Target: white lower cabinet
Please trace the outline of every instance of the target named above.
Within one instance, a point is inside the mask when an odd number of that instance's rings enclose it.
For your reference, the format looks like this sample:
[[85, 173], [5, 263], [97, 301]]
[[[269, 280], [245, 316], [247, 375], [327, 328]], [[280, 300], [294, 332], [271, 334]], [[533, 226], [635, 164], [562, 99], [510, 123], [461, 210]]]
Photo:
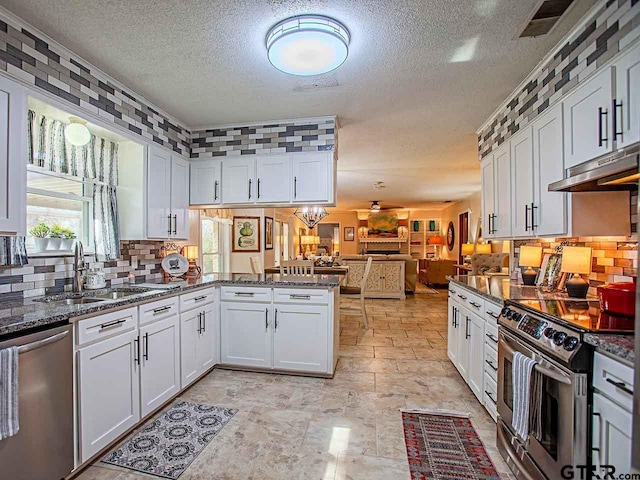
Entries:
[[141, 346], [140, 392], [141, 398], [141, 413], [143, 417], [162, 405], [180, 391], [180, 336], [178, 318], [176, 314], [171, 317], [142, 327], [139, 331]]
[[593, 400], [593, 410], [594, 414], [593, 425], [593, 461], [596, 466], [603, 465], [610, 465], [615, 467], [617, 472], [629, 472], [631, 468], [632, 440], [632, 429], [633, 421], [631, 413], [596, 391]]
[[140, 419], [140, 401], [138, 331], [134, 330], [79, 349], [77, 356], [78, 378], [78, 399], [80, 450], [81, 460], [84, 462], [136, 424]]
[[459, 314], [459, 307], [455, 301], [452, 301], [450, 296], [448, 308], [448, 325], [447, 348], [448, 357], [455, 366], [458, 362], [457, 354], [458, 356], [459, 320], [458, 321]]
[[215, 334], [217, 322], [215, 320], [215, 311], [213, 302], [199, 308], [180, 314], [180, 321], [181, 345], [180, 351], [181, 359], [181, 388], [185, 388], [215, 364], [217, 353], [216, 341], [217, 335]]
[[483, 398], [483, 386], [485, 369], [484, 366], [484, 346], [485, 342], [484, 335], [484, 319], [475, 314], [470, 312], [468, 316], [467, 325], [468, 332], [467, 343], [469, 355], [469, 362], [467, 372], [467, 383], [478, 399], [482, 402]]
[[321, 372], [326, 372], [328, 363], [328, 314], [326, 306], [304, 305], [274, 304], [273, 341], [273, 367], [278, 369]]
[[255, 367], [271, 367], [272, 363], [271, 353], [271, 322], [270, 305], [261, 303], [239, 302], [221, 302], [221, 363], [225, 364]]

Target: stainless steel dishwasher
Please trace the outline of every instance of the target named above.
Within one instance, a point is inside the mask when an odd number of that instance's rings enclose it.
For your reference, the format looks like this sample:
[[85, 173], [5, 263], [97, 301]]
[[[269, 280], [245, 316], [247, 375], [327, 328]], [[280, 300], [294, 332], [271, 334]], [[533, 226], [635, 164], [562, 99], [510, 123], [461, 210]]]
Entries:
[[14, 480], [59, 480], [69, 474], [74, 466], [73, 409], [73, 350], [71, 326], [64, 326], [0, 342], [0, 349], [15, 346], [19, 347], [19, 432], [14, 436], [0, 441], [0, 478]]

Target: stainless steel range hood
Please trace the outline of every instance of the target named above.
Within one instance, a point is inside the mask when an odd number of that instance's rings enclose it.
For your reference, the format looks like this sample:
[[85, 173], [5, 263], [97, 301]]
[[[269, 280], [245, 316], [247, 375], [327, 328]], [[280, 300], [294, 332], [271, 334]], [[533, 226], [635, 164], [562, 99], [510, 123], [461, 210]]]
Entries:
[[613, 152], [568, 169], [568, 178], [552, 183], [548, 187], [548, 191], [569, 192], [604, 191], [623, 190], [634, 190], [638, 188], [640, 153], [640, 143], [636, 143], [624, 149]]

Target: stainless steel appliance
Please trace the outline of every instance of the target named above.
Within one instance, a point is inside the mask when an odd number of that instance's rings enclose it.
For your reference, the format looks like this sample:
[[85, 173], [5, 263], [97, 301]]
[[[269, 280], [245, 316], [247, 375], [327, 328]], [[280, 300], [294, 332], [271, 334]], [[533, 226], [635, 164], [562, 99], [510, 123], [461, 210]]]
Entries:
[[[633, 415], [632, 446], [632, 469], [634, 473], [640, 474], [640, 388], [634, 388]], [[634, 384], [640, 387], [640, 290], [636, 290], [635, 342], [635, 357]], [[640, 201], [636, 207], [636, 211], [640, 214]]]
[[0, 349], [12, 346], [19, 346], [19, 432], [14, 436], [0, 441], [0, 460], [1, 470], [0, 477], [13, 480], [59, 480], [69, 474], [74, 466], [73, 401], [73, 372], [72, 361], [73, 357], [71, 327], [65, 326], [12, 339], [0, 343]]
[[638, 186], [639, 170], [640, 142], [626, 148], [618, 150], [578, 165], [568, 169], [568, 173], [565, 179], [553, 183], [548, 186], [549, 191], [573, 192], [619, 190], [637, 190]]
[[[551, 479], [560, 478], [562, 466], [589, 465], [590, 458], [589, 443], [590, 428], [589, 415], [589, 379], [593, 354], [593, 349], [582, 341], [584, 333], [593, 331], [625, 333], [633, 330], [633, 319], [611, 316], [600, 312], [598, 301], [574, 300], [523, 300], [518, 302], [508, 301], [499, 318], [498, 371], [498, 426], [497, 439], [498, 449], [518, 479]], [[541, 435], [522, 438], [514, 432], [512, 425], [513, 391], [512, 372], [513, 356], [516, 351], [538, 361], [534, 368], [542, 375], [541, 413], [542, 423]]]

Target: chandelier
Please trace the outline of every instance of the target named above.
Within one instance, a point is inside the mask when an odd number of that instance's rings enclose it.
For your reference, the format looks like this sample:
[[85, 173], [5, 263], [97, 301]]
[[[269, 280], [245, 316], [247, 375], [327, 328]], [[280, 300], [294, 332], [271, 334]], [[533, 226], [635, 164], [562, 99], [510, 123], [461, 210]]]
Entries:
[[324, 207], [320, 206], [318, 207], [307, 207], [297, 208], [294, 214], [297, 218], [301, 220], [307, 227], [311, 229], [315, 227], [320, 221], [328, 215], [328, 213]]

